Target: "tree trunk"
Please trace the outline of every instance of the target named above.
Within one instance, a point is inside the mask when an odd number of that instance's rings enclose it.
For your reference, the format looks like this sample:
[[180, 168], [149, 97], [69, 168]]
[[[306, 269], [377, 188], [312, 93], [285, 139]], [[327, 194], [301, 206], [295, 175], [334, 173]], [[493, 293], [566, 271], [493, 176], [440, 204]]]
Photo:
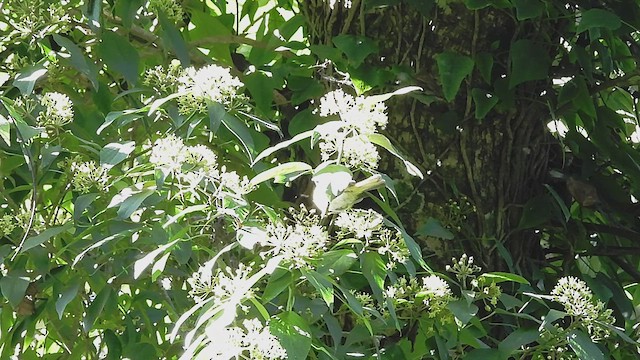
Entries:
[[[365, 10], [365, 1], [353, 0], [352, 7], [347, 9], [338, 5], [332, 10], [322, 1], [302, 1], [301, 8], [309, 23], [312, 41], [317, 44], [331, 44], [334, 37], [340, 34], [360, 35], [377, 41], [379, 52], [368, 57], [366, 64], [352, 71], [364, 73], [363, 68], [396, 75], [394, 87], [401, 85], [419, 85], [425, 90], [423, 96], [415, 97], [404, 96], [389, 100], [389, 124], [386, 133], [405, 154], [428, 175], [422, 183], [405, 176], [397, 186], [403, 196], [398, 212], [406, 228], [412, 233], [430, 217], [435, 218], [456, 235], [452, 241], [418, 236], [426, 254], [436, 254], [438, 259], [445, 263], [465, 252], [476, 257], [485, 270], [518, 270], [526, 274], [543, 256], [536, 233], [517, 229], [523, 207], [528, 200], [542, 192], [553, 141], [546, 129], [546, 123], [550, 118], [548, 107], [539, 97], [551, 81], [528, 82], [510, 90], [508, 86], [510, 46], [516, 37], [535, 39], [545, 34], [544, 42], [552, 54], [560, 39], [548, 39], [549, 34], [558, 34], [544, 29], [520, 26], [510, 13], [489, 8], [475, 11], [468, 10], [464, 5], [455, 3], [446, 8], [402, 4]], [[466, 78], [454, 100], [448, 103], [443, 99], [435, 55], [444, 52], [452, 52], [477, 59], [483, 54], [491, 54], [494, 62], [489, 79], [483, 79], [477, 65], [471, 76]], [[499, 98], [499, 103], [481, 120], [476, 120], [471, 93], [472, 88], [488, 90]], [[395, 178], [403, 177], [396, 160], [384, 157], [380, 169]], [[507, 259], [505, 249], [512, 255], [512, 261]]]

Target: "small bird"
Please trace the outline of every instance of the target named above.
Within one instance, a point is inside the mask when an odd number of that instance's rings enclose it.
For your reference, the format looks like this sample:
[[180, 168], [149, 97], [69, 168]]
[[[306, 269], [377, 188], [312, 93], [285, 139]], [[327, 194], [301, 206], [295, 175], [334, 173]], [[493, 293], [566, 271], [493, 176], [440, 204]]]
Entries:
[[380, 174], [376, 174], [356, 183], [352, 181], [340, 194], [330, 201], [328, 209], [328, 213], [337, 213], [348, 209], [360, 201], [366, 196], [366, 192], [380, 188], [384, 186], [385, 182]]
[[578, 203], [582, 206], [586, 208], [592, 208], [597, 206], [601, 204], [601, 201], [598, 195], [597, 189], [592, 185], [586, 182], [577, 179], [571, 176], [566, 179], [567, 190], [568, 188], [569, 192]]

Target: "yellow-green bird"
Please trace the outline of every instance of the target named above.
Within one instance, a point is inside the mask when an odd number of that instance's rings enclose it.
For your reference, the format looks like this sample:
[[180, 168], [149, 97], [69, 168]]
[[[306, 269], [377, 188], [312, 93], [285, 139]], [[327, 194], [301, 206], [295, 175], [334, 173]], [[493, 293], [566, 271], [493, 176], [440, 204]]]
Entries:
[[366, 179], [363, 180], [356, 183], [354, 182], [350, 183], [337, 197], [330, 201], [328, 213], [337, 213], [348, 209], [363, 199], [368, 191], [374, 190], [383, 187], [385, 183], [381, 175], [375, 174]]

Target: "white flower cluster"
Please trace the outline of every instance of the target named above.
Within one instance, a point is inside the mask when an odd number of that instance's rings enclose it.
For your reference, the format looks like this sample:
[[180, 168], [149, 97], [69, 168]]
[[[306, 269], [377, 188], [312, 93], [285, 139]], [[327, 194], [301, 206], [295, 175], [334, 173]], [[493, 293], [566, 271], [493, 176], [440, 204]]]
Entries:
[[344, 232], [353, 233], [358, 238], [370, 239], [374, 234], [382, 229], [383, 221], [383, 216], [371, 209], [366, 210], [358, 209], [351, 209], [346, 211], [339, 213], [334, 223], [338, 227]]
[[391, 268], [395, 267], [397, 263], [404, 263], [409, 258], [410, 253], [402, 237], [401, 233], [392, 230], [383, 226], [383, 219], [382, 215], [371, 209], [366, 210], [362, 209], [350, 209], [339, 214], [334, 224], [338, 227], [340, 231], [338, 235], [341, 239], [349, 236], [353, 236], [364, 241], [366, 249], [371, 249], [375, 250], [382, 255], [386, 255], [390, 258], [386, 265]]
[[385, 297], [393, 303], [397, 316], [410, 318], [425, 311], [433, 318], [441, 315], [450, 301], [454, 300], [454, 297], [447, 282], [435, 274], [422, 278], [420, 284], [416, 278], [412, 278], [408, 281], [403, 277], [399, 278], [397, 282], [387, 288], [384, 293]]
[[83, 194], [89, 193], [92, 190], [96, 190], [100, 192], [107, 192], [109, 185], [109, 177], [107, 169], [96, 164], [95, 161], [82, 162], [76, 161], [72, 161], [70, 167], [71, 175], [71, 183], [74, 190]]
[[33, 41], [39, 40], [44, 38], [49, 34], [60, 33], [64, 33], [71, 28], [71, 18], [66, 10], [60, 2], [54, 2], [42, 0], [32, 0], [28, 1], [14, 0], [9, 0], [3, 5], [10, 17], [10, 24], [21, 37], [29, 38]]
[[308, 268], [313, 266], [312, 260], [324, 251], [329, 243], [330, 239], [329, 235], [325, 228], [320, 224], [320, 218], [316, 215], [314, 210], [309, 211], [302, 205], [300, 211], [296, 213], [296, 210], [292, 209], [293, 218], [288, 223], [268, 224], [264, 236], [260, 241], [260, 245], [269, 248], [271, 248], [262, 255], [283, 256], [285, 262], [292, 268]]
[[74, 114], [71, 101], [67, 95], [55, 92], [48, 92], [41, 98], [40, 102], [44, 109], [39, 115], [37, 119], [39, 126], [48, 126], [61, 127], [71, 122], [73, 118]]
[[226, 328], [221, 332], [211, 328], [207, 328], [207, 336], [210, 340], [209, 344], [201, 350], [201, 354], [206, 354], [206, 358], [211, 359], [222, 360], [243, 358], [259, 360], [268, 360], [287, 359], [287, 353], [275, 336], [270, 333], [268, 327], [266, 327], [257, 319], [248, 319], [243, 321], [244, 329], [237, 327], [232, 327]]
[[276, 256], [283, 256], [285, 262], [289, 263], [293, 268], [302, 268], [310, 266], [309, 261], [325, 250], [329, 240], [328, 234], [322, 226], [318, 225], [309, 225], [298, 223], [291, 225], [284, 225], [280, 224], [276, 225], [271, 224], [267, 226], [267, 231], [268, 237], [264, 245], [273, 248], [269, 251]]
[[[198, 303], [206, 301], [210, 299], [215, 306], [221, 305], [239, 291], [241, 291], [245, 288], [245, 284], [250, 276], [252, 271], [251, 267], [241, 263], [235, 272], [229, 266], [223, 271], [218, 268], [214, 274], [211, 264], [207, 263], [199, 268], [197, 272], [194, 272], [187, 282], [191, 287], [190, 294], [194, 299]], [[246, 298], [252, 295], [247, 293], [242, 295]]]
[[211, 103], [219, 103], [225, 106], [231, 105], [235, 99], [240, 97], [237, 93], [239, 88], [245, 85], [236, 77], [232, 76], [228, 68], [221, 67], [216, 65], [208, 65], [197, 70], [193, 67], [186, 68], [178, 80], [178, 92], [184, 94], [179, 100], [180, 112], [184, 114], [188, 114], [193, 112], [206, 113], [208, 104]]
[[225, 166], [218, 169], [217, 156], [213, 151], [204, 145], [187, 146], [182, 139], [171, 134], [163, 138], [156, 140], [152, 148], [149, 160], [152, 164], [168, 173], [172, 173], [179, 181], [192, 187], [197, 186], [203, 180], [210, 182], [215, 182], [221, 186], [237, 194], [242, 194], [247, 192], [249, 188], [249, 181], [247, 177], [241, 177], [234, 171], [227, 171]]
[[593, 294], [585, 282], [572, 276], [568, 276], [560, 279], [554, 288], [551, 293], [553, 300], [563, 305], [566, 313], [580, 321], [586, 328], [593, 340], [597, 340], [605, 338], [609, 336], [609, 330], [605, 325], [607, 324], [612, 325], [615, 320], [612, 315], [612, 310], [605, 308], [605, 304], [598, 300], [594, 299]]
[[152, 88], [162, 96], [166, 96], [177, 91], [180, 77], [182, 76], [183, 70], [178, 60], [173, 60], [165, 71], [163, 66], [159, 65], [147, 70], [143, 80], [143, 84]]
[[354, 97], [339, 89], [329, 93], [320, 99], [319, 115], [325, 118], [336, 114], [339, 118], [339, 126], [321, 134], [322, 141], [320, 145], [322, 160], [325, 161], [337, 154], [339, 162], [343, 162], [353, 168], [361, 167], [371, 169], [377, 168], [379, 157], [376, 147], [367, 137], [386, 127], [388, 120], [385, 103], [372, 101], [368, 98], [363, 96]]
[[458, 279], [464, 282], [468, 277], [474, 277], [474, 274], [482, 270], [480, 267], [474, 264], [474, 259], [472, 256], [470, 257], [463, 253], [459, 260], [452, 258], [453, 265], [446, 265], [446, 270], [455, 274]]

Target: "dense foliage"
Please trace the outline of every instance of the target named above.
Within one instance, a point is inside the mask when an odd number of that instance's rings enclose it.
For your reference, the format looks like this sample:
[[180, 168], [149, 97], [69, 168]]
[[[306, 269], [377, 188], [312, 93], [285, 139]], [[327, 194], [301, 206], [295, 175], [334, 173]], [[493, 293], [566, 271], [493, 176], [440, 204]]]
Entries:
[[[634, 1], [559, 3], [533, 0], [361, 1], [37, 0], [0, 2], [0, 102], [0, 358], [217, 359], [510, 359], [626, 359], [638, 356], [637, 307], [640, 303], [637, 200], [640, 183], [639, 121], [637, 104], [640, 4]], [[536, 196], [512, 206], [523, 209], [512, 231], [527, 231], [546, 252], [542, 260], [523, 268], [513, 262], [512, 246], [478, 236], [471, 243], [447, 248], [469, 250], [439, 253], [428, 244], [470, 237], [462, 227], [483, 204], [470, 204], [464, 193], [446, 203], [430, 203], [435, 215], [409, 227], [403, 214], [415, 195], [404, 184], [423, 183], [440, 164], [417, 163], [414, 150], [399, 147], [391, 136], [393, 102], [406, 99], [443, 107], [464, 105], [468, 121], [480, 124], [493, 116], [523, 111], [517, 105], [533, 99], [549, 111], [540, 123], [549, 125], [563, 159]], [[506, 55], [444, 50], [434, 57], [437, 91], [432, 93], [408, 67], [383, 65], [377, 40], [345, 32], [322, 44], [309, 14], [309, 4], [363, 20], [385, 11], [411, 11], [427, 20], [461, 10], [480, 18], [495, 10], [507, 15], [520, 28], [540, 29], [536, 38], [518, 37], [526, 31], [508, 34], [508, 63], [499, 62]], [[502, 257], [500, 266], [477, 261], [485, 252]], [[397, 163], [399, 171], [384, 173], [379, 166], [383, 159]], [[466, 122], [445, 126], [455, 133], [465, 133]], [[502, 211], [485, 207], [487, 220]]]

